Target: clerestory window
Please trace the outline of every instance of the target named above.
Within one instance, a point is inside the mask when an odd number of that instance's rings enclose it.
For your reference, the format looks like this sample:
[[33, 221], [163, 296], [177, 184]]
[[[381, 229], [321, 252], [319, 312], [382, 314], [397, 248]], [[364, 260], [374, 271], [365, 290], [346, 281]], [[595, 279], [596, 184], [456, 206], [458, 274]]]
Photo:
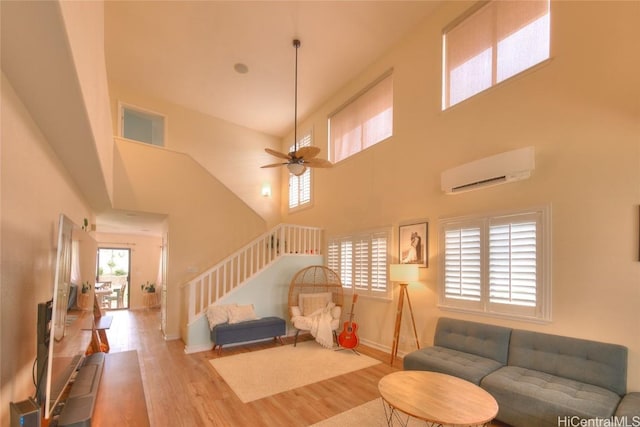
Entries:
[[443, 36], [443, 89], [442, 110], [446, 109], [487, 89], [549, 58], [550, 54], [550, 0], [532, 0], [530, 1], [491, 1], [482, 5], [445, 28]]
[[333, 163], [337, 163], [386, 139], [393, 135], [393, 83], [391, 71], [389, 72], [353, 98], [335, 112], [329, 115], [329, 158]]

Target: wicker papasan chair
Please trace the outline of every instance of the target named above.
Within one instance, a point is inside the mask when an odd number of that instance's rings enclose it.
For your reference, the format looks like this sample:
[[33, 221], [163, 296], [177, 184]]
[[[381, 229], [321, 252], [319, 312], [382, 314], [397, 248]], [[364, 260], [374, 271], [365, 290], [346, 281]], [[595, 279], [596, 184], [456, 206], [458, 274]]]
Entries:
[[338, 274], [330, 268], [318, 265], [304, 268], [296, 273], [290, 283], [288, 302], [290, 319], [296, 331], [294, 343], [296, 347], [299, 331], [309, 331], [321, 345], [328, 347], [333, 346], [334, 339], [337, 344], [337, 335], [336, 331], [340, 326], [343, 303], [343, 288]]

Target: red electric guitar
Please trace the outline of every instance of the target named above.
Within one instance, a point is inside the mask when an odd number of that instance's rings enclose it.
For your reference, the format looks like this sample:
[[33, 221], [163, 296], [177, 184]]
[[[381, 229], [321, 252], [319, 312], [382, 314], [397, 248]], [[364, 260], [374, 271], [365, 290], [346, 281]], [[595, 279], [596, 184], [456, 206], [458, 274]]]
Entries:
[[348, 349], [353, 349], [357, 347], [359, 343], [356, 333], [358, 326], [353, 320], [354, 313], [358, 295], [354, 293], [352, 303], [352, 309], [350, 314], [349, 321], [345, 322], [343, 330], [338, 337], [338, 341], [341, 346]]

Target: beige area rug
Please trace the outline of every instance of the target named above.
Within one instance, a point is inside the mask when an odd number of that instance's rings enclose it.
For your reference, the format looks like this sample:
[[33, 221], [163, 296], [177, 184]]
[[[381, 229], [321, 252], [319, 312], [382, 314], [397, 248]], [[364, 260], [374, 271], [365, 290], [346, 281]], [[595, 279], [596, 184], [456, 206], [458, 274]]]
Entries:
[[358, 355], [349, 350], [337, 351], [324, 348], [314, 341], [304, 341], [299, 343], [296, 348], [292, 345], [281, 346], [259, 351], [239, 354], [210, 360], [211, 364], [241, 400], [245, 403], [361, 369], [380, 363], [381, 362], [365, 355]]
[[[388, 427], [385, 415], [385, 411], [382, 404], [382, 399], [378, 398], [315, 424], [311, 427]], [[411, 427], [424, 426], [426, 422], [410, 417], [406, 426]], [[407, 418], [407, 415], [399, 413], [403, 424]], [[398, 420], [394, 420], [395, 426]]]

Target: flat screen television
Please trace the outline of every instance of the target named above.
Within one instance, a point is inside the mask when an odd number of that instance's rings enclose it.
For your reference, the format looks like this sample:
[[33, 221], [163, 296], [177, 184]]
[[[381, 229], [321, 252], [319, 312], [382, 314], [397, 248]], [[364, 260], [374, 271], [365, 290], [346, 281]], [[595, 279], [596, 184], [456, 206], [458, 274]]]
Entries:
[[[70, 337], [67, 332], [68, 320], [77, 319], [81, 316], [67, 317], [70, 306], [69, 299], [71, 284], [72, 257], [93, 256], [93, 277], [95, 277], [95, 242], [85, 232], [81, 240], [91, 240], [82, 253], [77, 235], [81, 230], [62, 213], [59, 217], [57, 239], [57, 250], [52, 299], [38, 304], [37, 333], [37, 346], [36, 397], [44, 418], [49, 419], [73, 375], [83, 360], [84, 353], [91, 338], [91, 330], [82, 331], [80, 325], [75, 325], [74, 332]], [[73, 250], [74, 238], [78, 243]], [[79, 259], [74, 265], [80, 265]]]

